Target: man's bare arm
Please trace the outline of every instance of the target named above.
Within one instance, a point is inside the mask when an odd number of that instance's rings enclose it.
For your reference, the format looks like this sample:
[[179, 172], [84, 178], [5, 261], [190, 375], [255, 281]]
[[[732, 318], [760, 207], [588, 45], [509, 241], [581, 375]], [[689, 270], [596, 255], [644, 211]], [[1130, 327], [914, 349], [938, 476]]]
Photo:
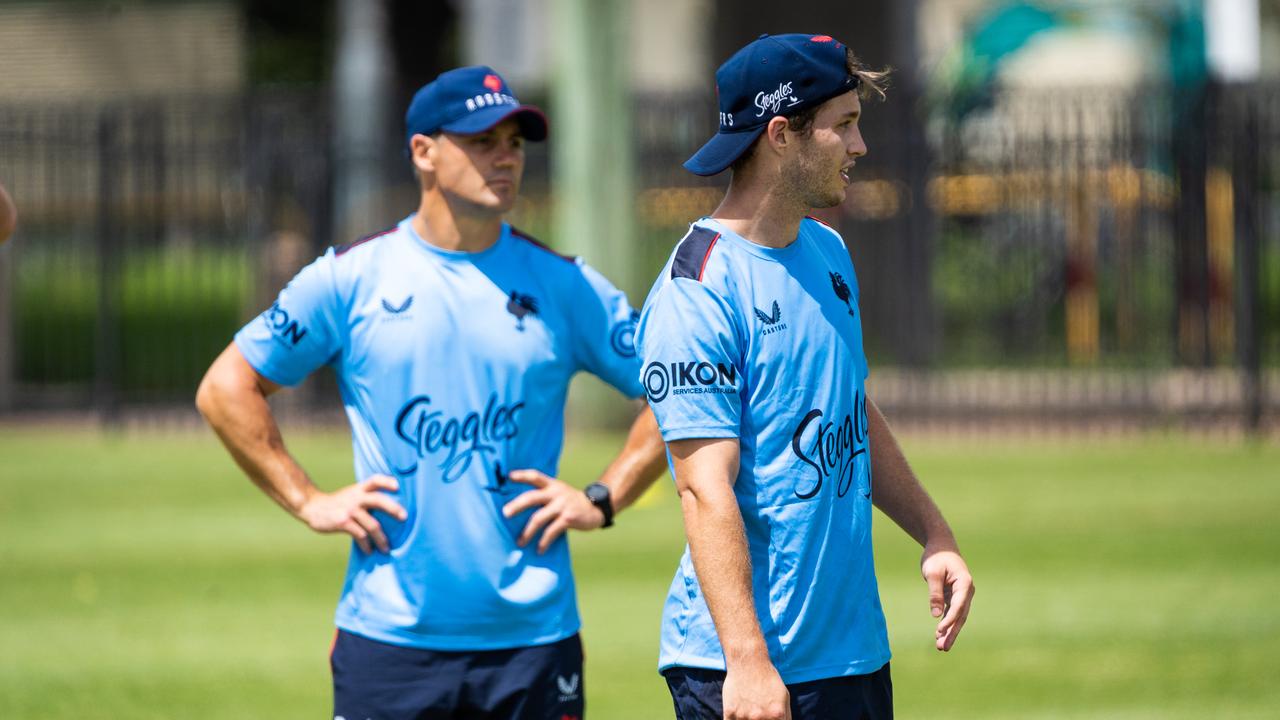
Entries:
[[[533, 485], [535, 489], [520, 495], [504, 507], [504, 515], [512, 517], [532, 507], [540, 507], [530, 519], [518, 540], [521, 545], [527, 544], [541, 531], [538, 552], [545, 552], [555, 540], [569, 528], [584, 530], [598, 528], [604, 523], [603, 513], [590, 502], [579, 489], [534, 470], [520, 469], [508, 474], [511, 480]], [[602, 474], [598, 481], [609, 487], [615, 514], [629, 506], [647, 490], [665, 469], [665, 446], [652, 411], [646, 404], [633, 423], [623, 448]]]
[[725, 718], [790, 718], [788, 692], [770, 659], [753, 601], [751, 564], [742, 515], [732, 488], [739, 470], [740, 448], [737, 439], [690, 439], [669, 443], [676, 486], [679, 492], [691, 557], [724, 653], [727, 671], [723, 689]]
[[940, 619], [935, 631], [936, 647], [945, 652], [951, 648], [967, 618], [974, 591], [973, 581], [966, 564], [961, 556], [953, 533], [937, 506], [913, 473], [887, 422], [875, 404], [868, 398], [867, 407], [870, 432], [874, 504], [924, 548], [921, 561], [922, 573], [929, 587], [931, 613]]
[[12, 200], [6, 191], [3, 185], [0, 185], [0, 244], [6, 242], [12, 235], [16, 228], [17, 220], [17, 213], [16, 208]]
[[385, 534], [370, 511], [381, 510], [401, 520], [407, 516], [405, 510], [382, 490], [395, 491], [398, 485], [393, 477], [377, 476], [328, 494], [318, 489], [286, 449], [278, 426], [266, 398], [281, 387], [264, 378], [248, 363], [235, 345], [230, 344], [208, 370], [197, 391], [197, 407], [241, 468], [260, 489], [291, 514], [318, 532], [345, 532], [351, 535], [363, 552], [371, 552], [373, 545], [385, 552], [389, 547]]
[[615, 512], [619, 512], [634, 503], [666, 469], [666, 447], [652, 409], [646, 403], [632, 425], [623, 449], [601, 476], [599, 482], [609, 487]]

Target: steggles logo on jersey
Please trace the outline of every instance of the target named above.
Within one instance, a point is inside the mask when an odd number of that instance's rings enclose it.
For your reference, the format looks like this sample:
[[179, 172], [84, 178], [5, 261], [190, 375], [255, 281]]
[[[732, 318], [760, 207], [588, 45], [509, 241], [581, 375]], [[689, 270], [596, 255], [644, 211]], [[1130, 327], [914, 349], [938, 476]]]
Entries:
[[[517, 414], [524, 406], [523, 402], [500, 404], [495, 392], [489, 398], [483, 411], [472, 411], [461, 417], [446, 418], [442, 411], [432, 409], [430, 396], [423, 395], [414, 397], [403, 406], [395, 418], [394, 428], [397, 436], [412, 447], [419, 459], [444, 453], [444, 457], [439, 463], [444, 483], [453, 483], [465, 474], [476, 457], [497, 453], [496, 444], [510, 440], [519, 433]], [[413, 474], [419, 466], [415, 463], [407, 469], [395, 471], [402, 475]]]
[[538, 313], [538, 304], [536, 298], [518, 292], [513, 290], [509, 296], [506, 308], [517, 320], [517, 330], [524, 331], [524, 319], [526, 315]]
[[857, 469], [856, 457], [867, 453], [868, 424], [865, 395], [859, 391], [855, 396], [855, 417], [847, 414], [839, 421], [822, 421], [824, 413], [819, 409], [810, 410], [797, 426], [792, 439], [792, 448], [797, 457], [816, 471], [817, 477], [807, 489], [796, 488], [795, 493], [799, 499], [810, 499], [817, 495], [826, 480], [831, 479], [835, 481], [837, 497], [844, 497], [853, 485]]
[[307, 333], [307, 328], [291, 318], [289, 313], [276, 302], [266, 311], [262, 315], [276, 340], [286, 344], [290, 347], [295, 347]]
[[613, 327], [610, 333], [610, 344], [615, 353], [622, 357], [629, 358], [635, 356], [634, 336], [639, 316], [638, 312], [633, 310], [629, 318], [618, 322]]
[[653, 360], [645, 367], [642, 377], [647, 396], [651, 402], [661, 402], [670, 394], [678, 395], [699, 394], [731, 394], [737, 392], [737, 369], [732, 365], [702, 361], [678, 362], [665, 363]]
[[834, 291], [838, 298], [845, 303], [851, 317], [856, 317], [854, 312], [850, 303], [851, 295], [851, 290], [840, 273], [834, 272], [829, 272]]
[[767, 315], [759, 309], [753, 307], [755, 315], [764, 325], [760, 334], [763, 336], [787, 329], [787, 325], [781, 322], [781, 312], [779, 304], [775, 299], [772, 305], [772, 314]]
[[782, 102], [786, 101], [786, 107], [793, 107], [802, 101], [794, 96], [791, 82], [779, 83], [777, 90], [767, 93], [760, 91], [755, 97], [755, 105], [759, 110], [756, 117], [762, 117], [766, 111], [776, 115], [783, 106]]

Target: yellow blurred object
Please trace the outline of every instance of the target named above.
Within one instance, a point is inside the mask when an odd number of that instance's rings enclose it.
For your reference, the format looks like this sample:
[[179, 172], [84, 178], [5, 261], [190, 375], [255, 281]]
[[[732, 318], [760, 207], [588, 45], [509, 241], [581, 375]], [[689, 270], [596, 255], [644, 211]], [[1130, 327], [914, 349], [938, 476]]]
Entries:
[[3, 185], [0, 185], [0, 244], [2, 244], [10, 238], [16, 228], [17, 218], [17, 214], [16, 209], [11, 199], [7, 193]]
[[1233, 181], [1230, 172], [1221, 168], [1211, 168], [1206, 175], [1206, 235], [1209, 283], [1209, 340], [1211, 353], [1219, 361], [1229, 362], [1235, 353], [1234, 285], [1234, 198]]

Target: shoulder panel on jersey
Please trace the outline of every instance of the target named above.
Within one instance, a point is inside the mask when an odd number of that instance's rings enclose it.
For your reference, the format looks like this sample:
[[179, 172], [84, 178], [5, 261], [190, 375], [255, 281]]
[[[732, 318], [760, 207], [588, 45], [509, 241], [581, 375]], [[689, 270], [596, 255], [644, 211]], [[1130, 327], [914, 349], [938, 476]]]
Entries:
[[334, 250], [335, 257], [341, 256], [356, 247], [391, 233], [397, 229], [397, 225], [361, 238], [354, 241], [340, 246], [335, 246]]
[[554, 250], [532, 236], [512, 226], [511, 225], [510, 230], [511, 235], [524, 241], [556, 257], [571, 263], [577, 263], [577, 257], [562, 254]]
[[685, 278], [694, 279], [700, 282], [711, 254], [720, 234], [705, 227], [695, 226], [680, 243], [676, 250], [671, 267], [671, 278]]

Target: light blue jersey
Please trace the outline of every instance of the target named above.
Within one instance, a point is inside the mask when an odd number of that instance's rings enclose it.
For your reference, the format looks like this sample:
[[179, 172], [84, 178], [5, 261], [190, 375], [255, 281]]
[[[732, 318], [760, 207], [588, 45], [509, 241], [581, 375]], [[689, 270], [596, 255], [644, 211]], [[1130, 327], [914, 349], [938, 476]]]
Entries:
[[[802, 221], [797, 239], [781, 250], [754, 245], [711, 218], [697, 221], [675, 250], [646, 301], [636, 335], [643, 364], [642, 381], [666, 441], [699, 438], [739, 438], [742, 458], [734, 490], [743, 517], [752, 568], [755, 606], [772, 661], [786, 684], [876, 671], [891, 655], [873, 566], [871, 524], [871, 480], [865, 382], [868, 372], [862, 342], [857, 283], [847, 249], [837, 232], [811, 219]], [[725, 668], [723, 652], [687, 548], [668, 593], [663, 615], [660, 667]]]
[[325, 254], [303, 270], [284, 289], [274, 305], [239, 331], [234, 342], [255, 370], [278, 384], [293, 385], [324, 364], [334, 368], [352, 431], [356, 481], [381, 473], [398, 478], [400, 490], [392, 495], [409, 513], [404, 523], [376, 512], [393, 548], [390, 553], [363, 554], [353, 545], [335, 623], [342, 629], [385, 643], [437, 650], [482, 650], [545, 644], [571, 636], [580, 628], [566, 536], [556, 540], [544, 556], [514, 543], [532, 511], [506, 521], [500, 509], [529, 486], [507, 480], [510, 469], [533, 468], [555, 477], [562, 443], [564, 403], [571, 376], [586, 369], [633, 398], [642, 394], [633, 342], [635, 315], [624, 295], [586, 264], [559, 256], [505, 224], [498, 242], [480, 253], [449, 252], [430, 245], [415, 234], [409, 218], [391, 230]]

